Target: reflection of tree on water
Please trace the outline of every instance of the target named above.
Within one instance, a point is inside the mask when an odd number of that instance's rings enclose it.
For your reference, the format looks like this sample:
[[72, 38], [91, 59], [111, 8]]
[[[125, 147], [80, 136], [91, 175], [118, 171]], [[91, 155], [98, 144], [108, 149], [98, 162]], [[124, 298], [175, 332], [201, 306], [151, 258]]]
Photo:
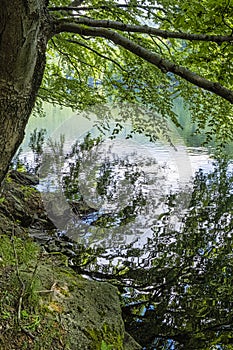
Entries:
[[[62, 156], [63, 167], [61, 164], [61, 154], [59, 145], [50, 148], [53, 154], [48, 156], [49, 161], [44, 161], [43, 168], [46, 169], [47, 174], [52, 173], [57, 175], [58, 179], [52, 182], [59, 184], [58, 189], [44, 197], [50, 217], [55, 220], [55, 224], [62, 221], [69, 237], [79, 240], [86, 244], [96, 243], [107, 246], [111, 243], [111, 247], [126, 243], [135, 239], [137, 235], [141, 235], [145, 233], [146, 228], [151, 227], [156, 216], [162, 212], [164, 194], [164, 180], [165, 169], [158, 165], [154, 158], [150, 158], [147, 154], [136, 152], [132, 153], [135, 146], [131, 140], [119, 140], [114, 143], [116, 150], [112, 151], [112, 143], [105, 142], [99, 137], [94, 139], [88, 133], [83, 141], [75, 143], [70, 152]], [[117, 152], [119, 148], [124, 150], [124, 154], [120, 156]], [[56, 199], [61, 189], [62, 182], [63, 194]], [[53, 205], [59, 202], [59, 212]], [[58, 147], [59, 157], [54, 156]], [[57, 159], [59, 164], [56, 166], [53, 161]], [[65, 215], [62, 219], [62, 211]]]
[[[232, 287], [233, 265], [232, 219], [233, 175], [227, 171], [227, 162], [223, 161], [216, 165], [214, 171], [209, 174], [205, 174], [201, 171], [196, 174], [191, 202], [185, 217], [180, 218], [179, 232], [177, 228], [177, 223], [173, 224], [169, 218], [175, 209], [174, 204], [174, 196], [167, 198], [167, 212], [162, 215], [154, 226], [154, 234], [141, 249], [132, 246], [107, 254], [102, 252], [99, 256], [109, 261], [108, 265], [101, 265], [101, 259], [83, 269], [76, 264], [77, 271], [86, 273], [95, 278], [110, 280], [118, 286], [122, 293], [123, 311], [127, 331], [131, 333], [140, 344], [148, 349], [232, 349], [233, 339], [233, 291]], [[116, 264], [116, 257], [121, 257]]]
[[115, 155], [111, 159], [111, 149], [107, 150], [107, 154], [102, 155], [103, 150], [99, 150], [98, 146], [101, 142], [101, 138], [95, 139], [91, 139], [88, 133], [82, 144], [78, 142], [74, 145], [71, 153], [67, 156], [70, 161], [68, 174], [63, 178], [65, 193], [77, 215], [81, 215], [84, 220], [86, 215], [80, 211], [80, 201], [86, 203], [87, 215], [94, 211], [99, 212], [98, 215], [93, 215], [92, 222], [89, 214], [89, 221], [90, 225], [99, 225], [103, 227], [119, 226], [135, 218], [138, 213], [145, 203], [145, 197], [142, 191], [142, 187], [145, 181], [145, 174], [137, 170], [137, 166], [131, 163], [126, 159], [121, 159]]
[[[213, 172], [206, 175], [201, 170], [195, 176], [191, 197], [188, 195], [189, 203], [182, 204], [187, 200], [185, 191], [175, 194], [156, 196], [156, 203], [146, 194], [145, 185], [153, 179], [144, 177], [135, 164], [124, 163], [124, 172], [117, 173], [117, 165], [121, 164], [117, 158], [104, 162], [92, 161], [99, 159], [99, 152], [95, 152], [95, 146], [84, 150], [91, 141], [87, 139], [87, 145], [75, 152], [85, 160], [83, 167], [77, 157], [70, 167], [70, 172], [63, 178], [67, 199], [73, 203], [77, 202], [76, 210], [80, 211], [80, 203], [84, 203], [83, 215], [87, 215], [90, 208], [98, 213], [94, 220], [86, 224], [85, 228], [91, 233], [87, 240], [90, 244], [96, 241], [100, 243], [98, 248], [81, 248], [72, 259], [73, 266], [77, 271], [96, 279], [107, 280], [118, 286], [122, 296], [123, 314], [128, 332], [132, 334], [139, 343], [149, 349], [231, 349], [233, 345], [233, 301], [232, 278], [233, 274], [232, 235], [232, 197], [233, 175], [229, 172], [225, 161], [217, 163]], [[145, 225], [143, 221], [137, 223], [134, 214], [138, 217], [148, 209], [153, 216], [150, 222], [152, 234], [139, 246], [134, 241], [129, 244], [125, 244], [125, 235], [131, 227], [132, 235], [135, 231], [143, 231]], [[128, 186], [136, 191], [129, 198], [121, 197], [121, 188], [126, 190]], [[120, 214], [124, 208], [131, 208], [125, 217], [129, 216], [130, 222], [124, 222]], [[85, 182], [93, 185], [84, 188], [95, 188], [94, 192], [85, 192], [82, 186]], [[114, 210], [99, 213], [99, 208], [106, 204]], [[117, 239], [115, 245], [113, 239], [117, 233]], [[118, 198], [122, 198], [122, 203], [118, 203]], [[160, 213], [155, 210], [160, 205]], [[108, 230], [108, 235], [106, 240], [106, 230]]]

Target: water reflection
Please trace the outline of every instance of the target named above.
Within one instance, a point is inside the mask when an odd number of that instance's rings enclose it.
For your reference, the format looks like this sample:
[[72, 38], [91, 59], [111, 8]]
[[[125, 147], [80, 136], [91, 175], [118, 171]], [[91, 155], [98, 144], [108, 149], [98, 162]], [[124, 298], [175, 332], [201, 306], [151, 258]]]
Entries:
[[[210, 166], [205, 153], [199, 154], [204, 162], [203, 169], [196, 172], [192, 185], [188, 186], [186, 181], [180, 182], [174, 167], [168, 156], [165, 162], [161, 162], [158, 155], [159, 146], [152, 146], [154, 157], [141, 144], [136, 153], [127, 150], [127, 142], [117, 140], [109, 145], [108, 141], [86, 135], [82, 143], [77, 142], [68, 154], [62, 147], [63, 140], [51, 145], [54, 151], [47, 162], [43, 162], [46, 171], [51, 173], [50, 164], [56, 167], [54, 174], [61, 174], [53, 180], [53, 192], [49, 191], [51, 198], [48, 202], [56, 206], [56, 220], [60, 217], [68, 219], [64, 228], [66, 234], [85, 246], [70, 260], [74, 268], [80, 273], [102, 280], [107, 280], [119, 287], [122, 297], [122, 307], [126, 328], [145, 349], [229, 349], [233, 347], [232, 275], [233, 271], [232, 234], [232, 197], [233, 175], [228, 161], [222, 160]], [[196, 153], [191, 153], [190, 159], [198, 159]], [[200, 165], [194, 161], [194, 168]]]
[[[232, 236], [232, 199], [233, 174], [229, 170], [229, 164], [225, 160], [215, 164], [214, 170], [206, 175], [202, 170], [196, 174], [190, 204], [185, 216], [176, 216], [180, 220], [179, 231], [176, 223], [172, 223], [169, 219], [176, 210], [174, 195], [168, 196], [166, 202], [167, 210], [157, 221], [153, 228], [153, 237], [149, 238], [142, 248], [125, 247], [124, 251], [120, 250], [104, 256], [109, 262], [107, 267], [97, 263], [91, 266], [85, 272], [102, 279], [106, 276], [122, 290], [123, 312], [126, 328], [145, 349], [231, 349], [233, 342], [233, 313], [232, 305], [233, 301], [232, 282], [233, 269]], [[110, 263], [120, 256], [123, 260], [117, 265]]]
[[[73, 145], [66, 148], [64, 137], [57, 141], [50, 141], [49, 148], [45, 154], [40, 172], [41, 186], [45, 204], [50, 217], [59, 229], [65, 231], [68, 236], [82, 244], [106, 246], [110, 248], [131, 243], [136, 241], [137, 246], [144, 244], [153, 233], [152, 227], [166, 209], [165, 199], [168, 194], [180, 193], [175, 197], [177, 212], [184, 212], [189, 204], [192, 185], [190, 181], [192, 175], [191, 160], [185, 148], [179, 144], [175, 147], [165, 145], [160, 142], [154, 143], [145, 142], [141, 134], [138, 138], [127, 140], [120, 135], [115, 139], [96, 137], [87, 132], [82, 142], [78, 140]], [[177, 221], [175, 212], [169, 221]], [[203, 153], [202, 157], [208, 160], [208, 156]]]

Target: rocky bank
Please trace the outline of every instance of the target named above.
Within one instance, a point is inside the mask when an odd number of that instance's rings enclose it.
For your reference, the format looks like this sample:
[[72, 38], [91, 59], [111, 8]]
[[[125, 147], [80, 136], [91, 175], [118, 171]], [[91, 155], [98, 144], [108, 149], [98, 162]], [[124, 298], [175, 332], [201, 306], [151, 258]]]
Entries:
[[13, 171], [7, 175], [0, 198], [0, 321], [0, 349], [5, 350], [37, 349], [44, 350], [62, 349], [71, 350], [134, 350], [142, 348], [130, 335], [125, 332], [124, 324], [121, 314], [121, 306], [117, 288], [108, 283], [89, 280], [77, 275], [69, 265], [67, 257], [58, 249], [46, 249], [46, 240], [43, 241], [43, 248], [31, 237], [45, 236], [45, 233], [55, 228], [47, 216], [39, 193], [34, 187], [37, 182], [36, 177], [26, 174]]

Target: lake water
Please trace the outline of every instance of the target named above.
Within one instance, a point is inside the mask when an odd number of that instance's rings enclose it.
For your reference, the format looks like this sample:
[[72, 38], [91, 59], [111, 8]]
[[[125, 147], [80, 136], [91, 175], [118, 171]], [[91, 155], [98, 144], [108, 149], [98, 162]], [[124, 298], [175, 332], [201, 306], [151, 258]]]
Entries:
[[[233, 269], [232, 212], [233, 179], [231, 163], [223, 160], [214, 162], [207, 149], [199, 147], [195, 148], [186, 147], [176, 131], [172, 130], [172, 145], [162, 136], [155, 142], [150, 142], [148, 137], [135, 133], [132, 138], [127, 138], [132, 128], [129, 122], [115, 134], [116, 120], [109, 121], [110, 128], [100, 142], [95, 114], [89, 120], [79, 115], [78, 118], [71, 113], [64, 122], [50, 129], [51, 139], [45, 148], [40, 175], [40, 189], [49, 215], [58, 229], [61, 236], [66, 235], [86, 248], [86, 253], [72, 262], [79, 272], [97, 279], [109, 280], [118, 287], [121, 292], [123, 308], [123, 315], [127, 331], [146, 349], [231, 349], [233, 341], [233, 296], [232, 283]], [[26, 148], [22, 155], [32, 159], [33, 155]], [[40, 123], [40, 127], [46, 128], [46, 124]], [[76, 147], [72, 148], [76, 141]], [[65, 135], [64, 139], [59, 136]]]
[[[114, 247], [120, 244], [129, 244], [136, 240], [138, 246], [143, 245], [147, 239], [153, 235], [152, 228], [158, 218], [164, 211], [166, 197], [171, 194], [182, 193], [183, 197], [179, 205], [181, 211], [185, 212], [191, 198], [192, 188], [192, 180], [196, 172], [201, 168], [207, 173], [212, 167], [212, 161], [206, 148], [187, 148], [176, 131], [172, 131], [173, 143], [171, 146], [166, 140], [159, 140], [152, 142], [142, 134], [134, 133], [131, 139], [126, 138], [132, 128], [129, 123], [123, 124], [123, 128], [118, 132], [114, 139], [111, 138], [115, 125], [114, 120], [109, 122], [110, 128], [102, 138], [101, 142], [85, 153], [78, 160], [80, 164], [78, 174], [75, 175], [78, 182], [79, 194], [91, 212], [81, 216], [73, 214], [68, 221], [69, 204], [64, 193], [62, 178], [70, 172], [70, 163], [74, 164], [77, 160], [78, 155], [66, 156], [71, 152], [72, 146], [77, 141], [81, 143], [89, 132], [92, 138], [97, 138], [100, 134], [96, 126], [97, 122], [96, 116], [92, 114], [87, 118], [73, 114], [55, 126], [49, 135], [50, 141], [45, 147], [44, 153], [49, 155], [49, 160], [44, 156], [41, 169], [46, 168], [46, 174], [40, 173], [40, 183], [39, 188], [42, 193], [47, 210], [58, 229], [63, 230], [75, 240], [85, 245]], [[56, 209], [47, 204], [51, 192], [58, 195], [56, 199], [63, 208], [64, 214], [57, 217]], [[136, 213], [130, 213], [133, 219], [128, 223], [121, 226], [120, 214], [126, 208]], [[94, 222], [101, 217], [111, 217], [112, 224], [107, 227], [100, 227]], [[98, 193], [100, 180], [105, 188], [105, 195]], [[26, 158], [33, 161], [33, 155], [26, 151]], [[43, 126], [42, 122], [40, 126], [46, 129], [46, 119]], [[60, 140], [61, 135], [64, 135], [64, 142]], [[104, 176], [107, 184], [103, 184]], [[107, 173], [110, 178], [105, 178]], [[59, 164], [55, 160], [59, 158]], [[73, 196], [72, 201], [77, 200]]]

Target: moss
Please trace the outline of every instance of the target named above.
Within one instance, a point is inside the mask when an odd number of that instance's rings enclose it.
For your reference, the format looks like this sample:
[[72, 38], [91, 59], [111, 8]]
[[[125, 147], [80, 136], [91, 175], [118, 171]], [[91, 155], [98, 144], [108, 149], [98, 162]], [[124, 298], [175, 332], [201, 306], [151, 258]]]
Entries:
[[43, 289], [40, 276], [37, 272], [37, 266], [42, 258], [39, 247], [29, 239], [25, 240], [15, 237], [11, 239], [5, 235], [0, 235], [0, 282], [1, 286], [0, 293], [0, 327], [1, 331], [0, 340], [0, 347], [2, 350], [9, 349], [31, 349], [35, 350], [44, 349], [66, 349], [61, 344], [61, 340], [66, 336], [61, 326], [57, 321], [55, 316], [49, 317], [42, 305], [39, 291]]
[[101, 344], [101, 350], [112, 350], [113, 348], [114, 347], [110, 344], [108, 344], [104, 341], [102, 341]]
[[12, 239], [5, 235], [0, 235], [0, 254], [1, 258], [0, 265], [0, 346], [0, 350], [17, 349], [42, 350], [46, 349], [57, 350], [105, 350], [138, 349], [138, 347], [124, 347], [123, 342], [125, 335], [124, 325], [121, 316], [120, 304], [116, 288], [107, 283], [103, 283], [86, 280], [82, 276], [77, 276], [73, 270], [63, 264], [64, 260], [61, 254], [54, 255], [43, 254], [35, 243], [29, 239], [22, 240], [16, 237]]
[[42, 253], [37, 245], [30, 239], [23, 240], [17, 237], [10, 238], [5, 235], [0, 235], [0, 281], [1, 285], [0, 296], [0, 348], [3, 350], [11, 348], [24, 349], [49, 349], [54, 350], [64, 349], [71, 350], [80, 349], [100, 350], [105, 345], [110, 349], [122, 349], [124, 331], [123, 322], [120, 315], [120, 306], [116, 289], [106, 283], [100, 283], [86, 280], [82, 277], [76, 275], [74, 271], [64, 265], [64, 260], [61, 254], [51, 255]]
[[31, 198], [33, 195], [36, 196], [38, 195], [38, 190], [35, 189], [35, 188], [27, 186], [22, 185], [20, 186], [20, 190], [21, 190], [23, 194], [25, 199], [31, 199]]
[[94, 348], [93, 346], [92, 350], [99, 350], [101, 347], [101, 335], [98, 330], [91, 328], [93, 329], [85, 329], [85, 331], [84, 331], [87, 337], [92, 340], [92, 344], [94, 344]]
[[28, 238], [27, 240], [16, 237], [10, 237], [6, 235], [2, 234], [0, 237], [0, 266], [7, 266], [12, 265], [16, 266], [16, 261], [18, 265], [27, 265], [27, 268], [34, 264], [35, 260], [39, 257], [40, 248], [32, 240]]
[[114, 327], [108, 327], [110, 326], [106, 323], [104, 323], [102, 328], [103, 330], [103, 337], [104, 341], [109, 346], [111, 345], [113, 350], [118, 349], [120, 350], [123, 349], [124, 334], [119, 334], [119, 330], [114, 329]]
[[85, 329], [85, 332], [88, 338], [92, 339], [92, 343], [96, 345], [93, 346], [93, 350], [102, 350], [106, 349], [110, 350], [122, 350], [123, 348], [123, 340], [124, 334], [119, 334], [119, 329], [115, 330], [106, 323], [104, 323], [102, 327], [102, 329], [90, 328], [92, 329]]

